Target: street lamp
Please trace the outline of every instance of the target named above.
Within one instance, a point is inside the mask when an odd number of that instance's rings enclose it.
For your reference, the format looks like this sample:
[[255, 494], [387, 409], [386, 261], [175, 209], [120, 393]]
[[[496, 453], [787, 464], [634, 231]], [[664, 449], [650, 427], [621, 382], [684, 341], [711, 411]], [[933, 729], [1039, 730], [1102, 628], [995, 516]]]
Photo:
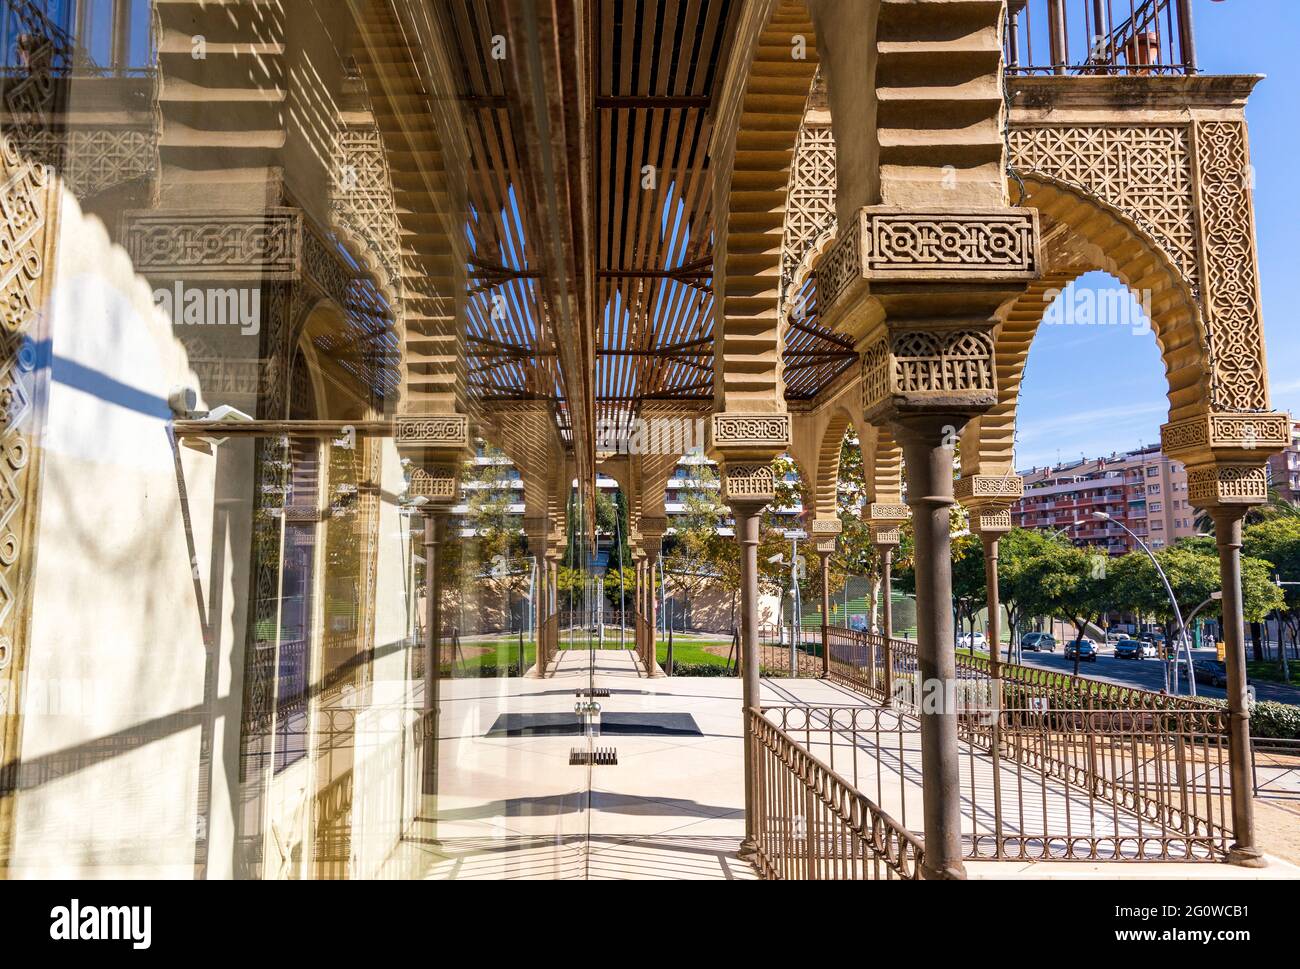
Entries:
[[[1190, 647], [1186, 635], [1186, 629], [1179, 606], [1167, 576], [1156, 557], [1144, 541], [1123, 523], [1113, 518], [1108, 512], [1095, 511], [1090, 514], [1096, 520], [1110, 522], [1117, 525], [1134, 539], [1153, 564], [1163, 584], [1170, 602], [1179, 631], [1179, 636], [1183, 643], [1184, 654], [1187, 660], [1189, 676], [1189, 695], [1196, 696], [1196, 686], [1191, 663]], [[1177, 692], [1177, 660], [1175, 651], [1175, 677], [1174, 688]], [[1168, 665], [1166, 664], [1166, 685], [1168, 686]]]

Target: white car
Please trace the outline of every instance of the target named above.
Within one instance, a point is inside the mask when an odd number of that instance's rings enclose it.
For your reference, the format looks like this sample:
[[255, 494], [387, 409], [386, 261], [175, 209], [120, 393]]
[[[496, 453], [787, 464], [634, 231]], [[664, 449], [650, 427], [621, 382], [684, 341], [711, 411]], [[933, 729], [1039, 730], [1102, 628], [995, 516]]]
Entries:
[[956, 643], [957, 649], [971, 649], [973, 639], [973, 648], [977, 650], [983, 650], [987, 648], [987, 643], [986, 636], [982, 633], [977, 631], [973, 635], [964, 633], [958, 636]]

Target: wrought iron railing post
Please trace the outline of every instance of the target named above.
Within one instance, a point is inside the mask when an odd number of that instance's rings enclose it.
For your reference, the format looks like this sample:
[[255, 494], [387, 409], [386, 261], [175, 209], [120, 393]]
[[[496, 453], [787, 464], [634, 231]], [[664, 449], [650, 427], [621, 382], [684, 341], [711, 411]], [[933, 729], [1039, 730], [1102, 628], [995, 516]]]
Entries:
[[1178, 23], [1180, 52], [1183, 67], [1187, 74], [1198, 74], [1198, 67], [1194, 23], [1192, 8], [1192, 0], [1177, 0]]
[[1064, 5], [1064, 0], [1049, 0], [1049, 34], [1051, 62], [1054, 74], [1063, 75], [1067, 73], [1068, 56], [1066, 32], [1066, 19]]

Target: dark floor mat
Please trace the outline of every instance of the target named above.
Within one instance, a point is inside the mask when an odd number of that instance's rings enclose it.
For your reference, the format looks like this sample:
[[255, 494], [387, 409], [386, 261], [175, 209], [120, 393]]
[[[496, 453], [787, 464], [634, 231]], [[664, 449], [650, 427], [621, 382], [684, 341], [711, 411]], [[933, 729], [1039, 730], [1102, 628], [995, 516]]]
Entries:
[[[601, 736], [703, 736], [692, 715], [686, 713], [610, 712], [601, 716]], [[485, 735], [489, 737], [573, 736], [582, 734], [582, 725], [573, 713], [508, 713], [499, 716]]]

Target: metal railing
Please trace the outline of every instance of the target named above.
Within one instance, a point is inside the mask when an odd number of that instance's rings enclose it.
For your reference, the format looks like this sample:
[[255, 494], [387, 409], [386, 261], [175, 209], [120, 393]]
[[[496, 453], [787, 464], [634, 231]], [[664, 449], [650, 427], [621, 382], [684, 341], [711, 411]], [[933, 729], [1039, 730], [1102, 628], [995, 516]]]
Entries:
[[1151, 75], [1194, 74], [1197, 70], [1191, 0], [1010, 0], [1004, 39], [1004, 54], [1007, 72], [1014, 75]]
[[[971, 704], [959, 713], [963, 853], [971, 860], [1210, 861], [1223, 859], [1232, 840], [1225, 711], [1213, 710], [1146, 712], [1083, 710], [995, 710]], [[847, 782], [917, 836], [922, 826], [920, 718], [897, 707], [793, 707], [766, 708], [765, 714], [810, 754], [846, 778]]]
[[754, 758], [752, 802], [756, 811], [756, 853], [753, 861], [761, 877], [768, 879], [919, 880], [923, 853], [922, 842], [821, 761], [758, 709], [746, 711], [750, 721]]

